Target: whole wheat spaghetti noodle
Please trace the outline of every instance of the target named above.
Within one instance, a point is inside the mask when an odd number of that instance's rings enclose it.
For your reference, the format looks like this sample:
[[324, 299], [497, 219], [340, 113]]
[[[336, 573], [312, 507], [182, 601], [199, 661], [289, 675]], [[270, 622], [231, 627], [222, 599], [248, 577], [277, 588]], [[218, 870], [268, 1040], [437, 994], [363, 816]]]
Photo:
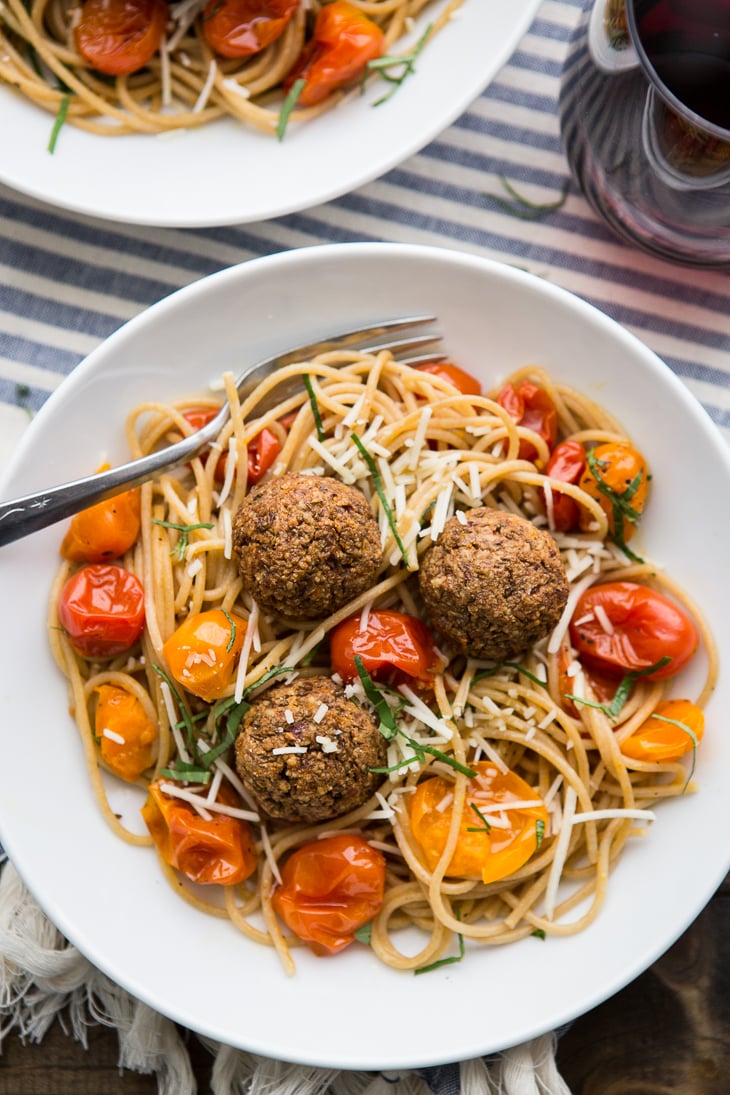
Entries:
[[[84, 7], [79, 0], [0, 0], [0, 80], [57, 118], [57, 125], [68, 124], [98, 135], [157, 134], [180, 132], [227, 116], [268, 134], [281, 133], [283, 96], [282, 85], [312, 36], [314, 21], [326, 0], [302, 0], [280, 36], [259, 51], [239, 59], [218, 54], [204, 37], [205, 22], [215, 11], [209, 0], [169, 0], [167, 25], [160, 47], [143, 67], [128, 74], [106, 75], [94, 68], [79, 51], [75, 32]], [[382, 55], [394, 60], [385, 66], [391, 80], [398, 81], [414, 70], [408, 59], [448, 22], [463, 0], [351, 0], [352, 6], [382, 31]], [[318, 104], [294, 106], [286, 120], [304, 122], [335, 106], [344, 96], [358, 92], [359, 80], [352, 78]], [[405, 48], [400, 42], [413, 34], [416, 25], [421, 33], [416, 47]], [[368, 79], [378, 79], [374, 69], [364, 70]]]
[[[57, 620], [60, 591], [74, 565], [63, 563], [50, 596], [49, 634], [56, 661], [66, 677], [91, 779], [106, 821], [125, 839], [142, 844], [146, 839], [125, 832], [108, 804], [93, 716], [100, 687], [111, 682], [141, 698], [157, 728], [156, 760], [138, 781], [142, 789], [191, 749], [182, 739], [184, 720], [192, 720], [199, 758], [222, 744], [214, 707], [179, 688], [171, 692], [162, 646], [182, 620], [195, 613], [219, 607], [246, 626], [240, 659], [223, 696], [232, 703], [267, 689], [283, 667], [288, 679], [331, 674], [326, 637], [341, 620], [385, 608], [423, 616], [416, 577], [420, 562], [450, 517], [482, 507], [514, 512], [554, 535], [570, 586], [569, 607], [581, 591], [608, 581], [633, 581], [663, 592], [683, 607], [697, 625], [707, 672], [694, 702], [703, 706], [717, 678], [714, 642], [696, 605], [647, 555], [643, 560], [611, 539], [605, 509], [579, 486], [546, 478], [547, 447], [541, 437], [515, 422], [495, 396], [459, 394], [445, 379], [395, 362], [387, 352], [374, 356], [338, 351], [279, 371], [240, 404], [232, 376], [223, 379], [231, 416], [210, 456], [141, 487], [141, 535], [119, 563], [139, 577], [145, 589], [146, 624], [141, 642], [123, 655], [97, 661], [77, 655]], [[226, 808], [218, 789], [228, 787], [251, 828], [258, 864], [252, 877], [208, 901], [186, 887], [184, 897], [211, 915], [226, 917], [251, 940], [276, 948], [286, 968], [293, 971], [292, 949], [299, 943], [277, 918], [271, 900], [290, 852], [328, 834], [356, 832], [384, 855], [387, 865], [384, 903], [371, 924], [370, 947], [380, 960], [397, 969], [421, 970], [455, 955], [458, 944], [506, 944], [532, 934], [561, 935], [583, 931], [599, 913], [613, 869], [630, 839], [647, 834], [660, 801], [693, 791], [687, 757], [669, 763], [630, 759], [621, 746], [671, 692], [672, 681], [636, 677], [616, 715], [595, 701], [590, 678], [571, 644], [566, 615], [550, 634], [513, 662], [477, 660], [440, 645], [440, 663], [426, 694], [404, 684], [380, 693], [400, 731], [387, 740], [387, 769], [377, 790], [362, 806], [322, 823], [294, 825], [265, 818], [238, 778], [230, 749], [219, 750], [204, 783], [180, 779], [170, 793], [185, 795], [203, 814]], [[266, 478], [294, 471], [337, 478], [362, 490], [380, 527], [382, 563], [375, 585], [327, 618], [299, 622], [263, 612], [243, 586], [231, 542], [232, 519], [249, 489], [247, 451], [265, 426], [281, 445]], [[509, 810], [486, 801], [475, 811], [469, 773], [479, 763], [518, 775], [529, 795], [515, 810], [545, 809], [546, 822], [536, 829], [532, 855], [506, 877], [493, 880], [448, 875], [449, 864], [460, 838], [462, 814], [493, 835], [513, 823]], [[609, 412], [531, 365], [508, 379], [515, 384], [528, 377], [548, 393], [558, 413], [558, 437], [592, 444], [628, 439]], [[132, 411], [126, 429], [132, 458], [170, 442], [192, 428], [183, 414], [218, 402], [211, 394], [170, 405], [147, 403]], [[430, 863], [412, 829], [409, 803], [422, 785], [437, 775], [447, 789], [439, 806], [451, 820], [441, 854]], [[550, 529], [551, 500], [562, 494], [575, 498], [592, 519], [586, 532], [561, 532]], [[308, 378], [308, 389], [276, 403], [276, 383], [293, 374]], [[352, 701], [371, 711], [374, 699], [363, 678], [347, 686]], [[229, 454], [225, 481], [215, 480], [218, 453]], [[520, 441], [532, 441], [535, 461], [519, 456]], [[179, 893], [179, 874], [163, 864], [166, 875]]]

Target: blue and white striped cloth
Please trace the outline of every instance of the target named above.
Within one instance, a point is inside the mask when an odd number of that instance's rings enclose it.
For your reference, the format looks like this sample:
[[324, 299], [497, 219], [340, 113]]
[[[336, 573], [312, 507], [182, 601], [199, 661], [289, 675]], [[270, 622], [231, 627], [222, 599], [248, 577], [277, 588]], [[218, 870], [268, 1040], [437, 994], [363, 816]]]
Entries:
[[[221, 268], [273, 252], [325, 242], [371, 240], [429, 244], [460, 249], [527, 268], [590, 301], [632, 331], [660, 355], [693, 392], [730, 442], [730, 279], [726, 273], [688, 269], [655, 259], [616, 239], [593, 212], [571, 178], [561, 144], [557, 109], [562, 65], [584, 0], [545, 0], [512, 57], [477, 101], [446, 131], [423, 150], [375, 182], [327, 204], [276, 220], [231, 227], [178, 230], [116, 225], [52, 209], [0, 185], [0, 466], [33, 413], [79, 361], [120, 325], [175, 289]], [[524, 220], [504, 208], [510, 201], [504, 180], [533, 203], [559, 205], [540, 219]], [[434, 1081], [436, 1090], [448, 1090], [448, 1084]]]
[[[328, 241], [382, 240], [450, 246], [525, 267], [589, 300], [638, 335], [676, 371], [730, 439], [730, 281], [724, 272], [690, 270], [657, 260], [617, 240], [592, 211], [570, 176], [560, 139], [557, 108], [562, 64], [583, 0], [544, 0], [530, 29], [485, 93], [446, 131], [422, 151], [375, 182], [324, 205], [272, 221], [229, 227], [185, 230], [137, 228], [55, 211], [0, 185], [0, 456], [44, 399], [88, 352], [131, 316], [179, 287], [221, 268], [255, 256]], [[523, 220], [503, 209], [505, 179], [533, 203], [551, 203], [570, 187], [561, 207], [537, 220]]]

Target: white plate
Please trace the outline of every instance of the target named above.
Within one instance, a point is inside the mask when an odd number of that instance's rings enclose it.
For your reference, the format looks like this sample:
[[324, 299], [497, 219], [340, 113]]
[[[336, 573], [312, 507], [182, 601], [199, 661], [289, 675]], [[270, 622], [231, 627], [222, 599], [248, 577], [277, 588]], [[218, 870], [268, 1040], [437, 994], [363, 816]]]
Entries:
[[[464, 6], [419, 56], [416, 70], [389, 102], [373, 109], [372, 105], [388, 85], [374, 80], [364, 97], [356, 96], [308, 126], [291, 127], [282, 142], [227, 120], [171, 138], [138, 136], [103, 138], [64, 126], [53, 156], [46, 151], [54, 118], [0, 84], [0, 147], [13, 153], [0, 155], [0, 181], [46, 202], [84, 214], [138, 224], [180, 227], [201, 227], [263, 220], [318, 205], [373, 180], [416, 152], [449, 125], [471, 104], [509, 57], [539, 5], [540, 0], [465, 0]], [[427, 8], [407, 42], [415, 42], [431, 17]]]
[[[218, 1040], [271, 1056], [323, 1066], [354, 1068], [405, 1067], [459, 1060], [510, 1046], [555, 1027], [592, 1007], [635, 977], [674, 941], [705, 905], [728, 869], [727, 807], [730, 737], [723, 729], [730, 702], [730, 677], [724, 675], [708, 709], [708, 728], [698, 757], [699, 794], [662, 804], [647, 840], [631, 842], [610, 882], [606, 904], [596, 922], [581, 935], [469, 952], [463, 962], [418, 978], [381, 967], [363, 947], [324, 960], [297, 951], [297, 975], [287, 979], [273, 953], [244, 939], [226, 922], [206, 918], [176, 898], [161, 877], [153, 853], [121, 844], [99, 817], [66, 705], [65, 686], [49, 657], [44, 625], [46, 598], [62, 532], [53, 528], [1, 551], [0, 585], [5, 634], [11, 641], [0, 664], [0, 754], [6, 764], [0, 808], [0, 837], [40, 904], [71, 941], [110, 976], [159, 1011]], [[432, 310], [439, 315], [453, 356], [491, 385], [525, 362], [539, 362], [619, 415], [639, 443], [655, 473], [643, 540], [706, 610], [723, 651], [730, 649], [730, 615], [720, 591], [725, 589], [730, 465], [727, 449], [702, 409], [657, 357], [611, 320], [561, 289], [519, 270], [448, 250], [381, 244], [356, 244], [312, 248], [252, 261], [181, 290], [130, 322], [80, 365], [48, 401], [27, 432], [1, 490], [5, 498], [89, 471], [103, 452], [122, 458], [124, 413], [140, 400], [180, 396], [197, 390], [220, 371], [284, 346], [378, 317]]]

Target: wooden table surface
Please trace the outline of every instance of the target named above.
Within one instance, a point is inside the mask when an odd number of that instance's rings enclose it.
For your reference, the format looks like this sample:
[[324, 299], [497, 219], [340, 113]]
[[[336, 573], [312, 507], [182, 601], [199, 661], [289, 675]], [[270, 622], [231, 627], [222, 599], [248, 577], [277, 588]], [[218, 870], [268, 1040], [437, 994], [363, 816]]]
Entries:
[[[730, 1086], [730, 875], [701, 915], [673, 947], [644, 974], [609, 1000], [573, 1023], [558, 1045], [558, 1066], [573, 1095], [729, 1095]], [[0, 1095], [157, 1095], [156, 1078], [118, 1070], [116, 1033], [101, 1026], [90, 1027], [87, 1051], [55, 1024], [41, 1045], [22, 1045], [14, 1033], [6, 1038], [0, 1062]], [[189, 1047], [201, 1095], [208, 1093], [211, 1059], [194, 1036], [189, 1038]]]

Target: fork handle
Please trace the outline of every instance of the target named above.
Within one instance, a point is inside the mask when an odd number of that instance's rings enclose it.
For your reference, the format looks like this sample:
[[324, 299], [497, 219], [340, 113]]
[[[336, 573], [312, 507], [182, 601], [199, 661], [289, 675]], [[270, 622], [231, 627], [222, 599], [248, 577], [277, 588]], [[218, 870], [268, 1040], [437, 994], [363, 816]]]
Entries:
[[162, 450], [99, 473], [0, 503], [0, 548], [25, 536], [71, 516], [83, 509], [143, 483], [158, 473], [168, 470], [195, 456], [210, 439], [210, 424], [201, 430]]

